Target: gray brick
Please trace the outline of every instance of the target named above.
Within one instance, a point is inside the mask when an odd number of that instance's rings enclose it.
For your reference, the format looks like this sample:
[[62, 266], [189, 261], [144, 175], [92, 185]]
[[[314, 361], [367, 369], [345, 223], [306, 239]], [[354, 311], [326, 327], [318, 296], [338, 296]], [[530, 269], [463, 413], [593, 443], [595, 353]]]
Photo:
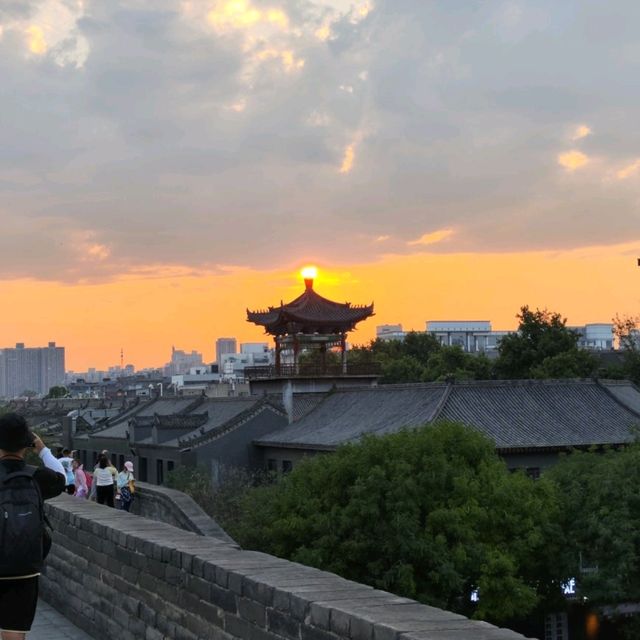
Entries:
[[268, 630], [280, 636], [294, 640], [299, 640], [300, 636], [300, 623], [287, 614], [274, 609], [269, 609], [267, 614], [268, 626]]
[[238, 615], [249, 622], [261, 627], [266, 628], [266, 608], [258, 602], [242, 597], [238, 597], [237, 600]]

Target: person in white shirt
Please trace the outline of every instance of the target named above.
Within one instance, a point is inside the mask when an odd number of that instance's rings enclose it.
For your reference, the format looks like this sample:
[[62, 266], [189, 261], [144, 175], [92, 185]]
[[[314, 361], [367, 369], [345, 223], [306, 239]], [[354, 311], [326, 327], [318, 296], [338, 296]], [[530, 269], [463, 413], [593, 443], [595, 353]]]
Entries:
[[102, 453], [98, 459], [98, 464], [94, 471], [93, 482], [96, 487], [96, 500], [98, 504], [105, 504], [110, 507], [114, 508], [114, 481], [113, 468], [110, 466], [108, 458]]

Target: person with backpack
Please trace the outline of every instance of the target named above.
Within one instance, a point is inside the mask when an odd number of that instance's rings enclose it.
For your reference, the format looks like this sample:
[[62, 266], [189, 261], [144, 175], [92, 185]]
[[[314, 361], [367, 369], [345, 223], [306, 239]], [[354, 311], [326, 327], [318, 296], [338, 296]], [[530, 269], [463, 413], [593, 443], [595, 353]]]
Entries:
[[[30, 431], [24, 418], [16, 413], [8, 413], [0, 416], [0, 516], [4, 524], [0, 531], [0, 626], [3, 640], [24, 640], [32, 625], [37, 605], [39, 576], [51, 543], [51, 539], [45, 526], [46, 521], [43, 500], [53, 498], [64, 491], [66, 480], [62, 464], [53, 455], [40, 438]], [[35, 467], [26, 464], [24, 456], [33, 447], [45, 467]]]
[[116, 499], [118, 502], [121, 510], [129, 511], [135, 491], [135, 478], [133, 473], [134, 467], [131, 461], [124, 462], [124, 467], [117, 477], [116, 489], [117, 491]]

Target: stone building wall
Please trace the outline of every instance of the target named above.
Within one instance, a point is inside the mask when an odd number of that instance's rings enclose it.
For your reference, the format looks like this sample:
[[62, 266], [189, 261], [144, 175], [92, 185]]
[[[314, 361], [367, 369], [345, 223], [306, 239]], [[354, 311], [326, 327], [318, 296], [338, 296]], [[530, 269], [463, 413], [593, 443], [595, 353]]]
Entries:
[[522, 640], [523, 636], [356, 583], [325, 572], [254, 551], [245, 551], [217, 538], [205, 537], [162, 523], [63, 495], [47, 504], [47, 512], [55, 530], [53, 547], [41, 580], [41, 596], [97, 639], [107, 637], [123, 640], [234, 640], [482, 640]]

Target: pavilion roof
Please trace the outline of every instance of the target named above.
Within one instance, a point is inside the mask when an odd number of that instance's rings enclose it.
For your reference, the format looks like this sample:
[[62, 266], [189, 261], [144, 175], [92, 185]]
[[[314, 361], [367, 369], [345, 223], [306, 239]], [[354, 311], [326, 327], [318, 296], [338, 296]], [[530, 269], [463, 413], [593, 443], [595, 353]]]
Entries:
[[348, 302], [344, 303], [335, 302], [323, 297], [314, 291], [312, 281], [307, 280], [305, 292], [289, 303], [280, 302], [280, 306], [271, 306], [266, 310], [251, 311], [247, 309], [247, 321], [265, 327], [266, 332], [275, 335], [281, 335], [293, 333], [307, 333], [336, 334], [352, 330], [357, 323], [373, 315], [374, 311], [374, 305], [352, 305]]

